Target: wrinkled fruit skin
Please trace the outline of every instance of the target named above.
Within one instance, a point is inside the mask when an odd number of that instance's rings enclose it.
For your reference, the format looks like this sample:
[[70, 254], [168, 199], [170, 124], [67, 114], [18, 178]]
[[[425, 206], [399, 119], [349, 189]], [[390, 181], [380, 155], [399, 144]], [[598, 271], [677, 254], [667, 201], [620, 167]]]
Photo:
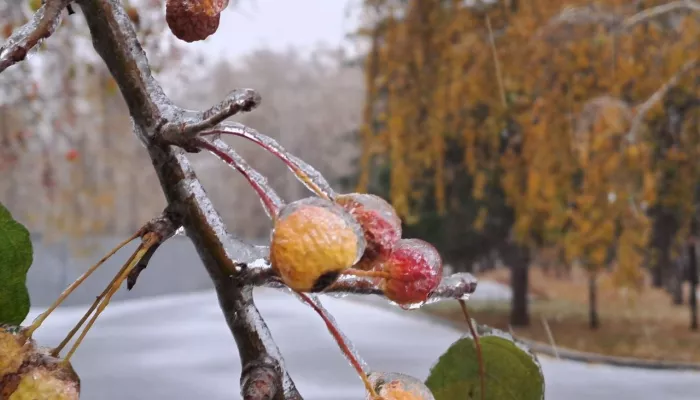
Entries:
[[314, 292], [321, 291], [334, 282], [342, 272], [357, 262], [364, 250], [365, 245], [360, 226], [350, 214], [334, 203], [315, 198], [301, 200], [290, 204], [281, 210], [272, 233], [270, 249], [270, 261], [272, 266], [279, 274], [284, 283], [292, 289], [301, 292]]
[[426, 301], [431, 292], [439, 285], [442, 275], [442, 260], [437, 250], [430, 244], [418, 239], [402, 239], [396, 243], [390, 257], [379, 266], [381, 271], [388, 272], [391, 277], [380, 282], [385, 295], [389, 299], [400, 305], [408, 305], [421, 303]]
[[201, 3], [184, 0], [166, 0], [166, 21], [172, 33], [178, 38], [186, 42], [202, 41], [217, 31], [220, 21], [220, 13], [212, 14], [211, 10], [204, 6], [196, 6]]
[[[384, 400], [436, 400], [429, 389], [419, 380], [408, 375], [397, 373], [391, 373], [373, 372], [368, 377], [378, 395]], [[369, 396], [367, 400], [373, 400]]]
[[401, 221], [392, 206], [381, 197], [369, 194], [352, 193], [338, 196], [335, 201], [348, 211], [361, 225], [366, 240], [366, 249], [361, 259], [354, 268], [365, 270], [372, 269], [378, 260], [389, 256], [393, 247], [397, 241], [401, 239], [402, 232]]
[[15, 400], [78, 400], [80, 392], [80, 380], [70, 364], [63, 364], [61, 360], [51, 356], [48, 349], [37, 347], [34, 341], [30, 339], [23, 342], [21, 335], [15, 327], [0, 326], [0, 399]]

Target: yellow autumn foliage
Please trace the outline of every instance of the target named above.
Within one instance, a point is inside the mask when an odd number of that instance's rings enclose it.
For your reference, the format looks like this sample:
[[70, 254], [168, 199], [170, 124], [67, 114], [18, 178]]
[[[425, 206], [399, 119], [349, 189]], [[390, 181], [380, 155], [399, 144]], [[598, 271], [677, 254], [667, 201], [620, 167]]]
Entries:
[[[663, 201], [685, 213], [693, 212], [693, 185], [686, 184], [700, 172], [694, 160], [700, 156], [698, 114], [687, 115], [679, 145], [659, 156], [652, 121], [663, 117], [665, 110], [657, 102], [645, 103], [690, 60], [700, 56], [700, 14], [676, 13], [671, 17], [641, 18], [636, 4], [625, 0], [535, 0], [492, 3], [430, 0], [365, 0], [365, 11], [373, 16], [362, 31], [373, 40], [366, 67], [368, 96], [362, 132], [363, 154], [361, 187], [367, 185], [371, 157], [386, 157], [391, 165], [391, 200], [401, 215], [415, 219], [412, 193], [431, 176], [439, 212], [445, 210], [445, 140], [458, 137], [464, 145], [464, 164], [474, 179], [472, 197], [483, 198], [487, 177], [498, 171], [502, 188], [515, 214], [514, 235], [523, 246], [540, 247], [563, 246], [568, 257], [579, 260], [594, 271], [607, 265], [608, 251], [615, 249], [615, 275], [620, 284], [638, 285], [650, 234], [649, 207]], [[658, 196], [658, 172], [666, 167], [677, 171], [667, 191]], [[698, 86], [689, 73], [677, 82], [699, 96]], [[485, 215], [478, 211], [477, 228], [484, 224]], [[643, 1], [646, 9], [665, 2]], [[509, 137], [502, 149], [504, 134]]]

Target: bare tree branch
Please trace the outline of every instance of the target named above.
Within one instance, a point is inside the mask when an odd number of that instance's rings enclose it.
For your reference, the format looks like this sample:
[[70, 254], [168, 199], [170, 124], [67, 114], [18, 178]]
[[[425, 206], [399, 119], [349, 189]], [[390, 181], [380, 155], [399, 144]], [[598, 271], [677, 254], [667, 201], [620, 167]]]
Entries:
[[653, 106], [659, 103], [670, 89], [678, 84], [678, 83], [683, 76], [698, 64], [698, 59], [693, 59], [688, 61], [667, 81], [644, 102], [636, 107], [636, 112], [631, 124], [627, 139], [631, 141], [635, 140], [637, 134], [643, 123], [646, 116]]
[[0, 49], [0, 74], [9, 67], [25, 59], [28, 53], [43, 40], [51, 36], [61, 21], [61, 15], [63, 10], [68, 4], [70, 0], [47, 0], [37, 11], [29, 22], [18, 29], [10, 36], [5, 44]]
[[[430, 295], [427, 302], [432, 303], [447, 300], [465, 299], [475, 292], [478, 281], [471, 273], [456, 273], [451, 275], [443, 277], [440, 284]], [[251, 262], [239, 265], [242, 272], [242, 279], [253, 286], [263, 286], [272, 288], [287, 289], [265, 256], [260, 258]], [[337, 281], [319, 294], [339, 295], [348, 294], [385, 296], [384, 292], [370, 279], [346, 275], [342, 275]], [[262, 248], [261, 253], [268, 254], [269, 248]]]
[[237, 89], [228, 94], [225, 99], [218, 104], [203, 112], [198, 113], [198, 117], [196, 121], [192, 122], [187, 122], [183, 125], [179, 126], [169, 124], [163, 128], [162, 137], [163, 139], [174, 143], [193, 138], [201, 131], [214, 128], [218, 124], [222, 122], [226, 119], [240, 112], [247, 112], [251, 111], [259, 105], [261, 101], [260, 95], [254, 89]]
[[646, 9], [625, 19], [621, 25], [621, 29], [628, 29], [637, 24], [673, 11], [686, 10], [700, 12], [700, 3], [692, 0], [679, 0]]
[[180, 213], [173, 206], [169, 206], [162, 214], [148, 222], [143, 229], [147, 232], [151, 232], [156, 234], [158, 238], [157, 243], [151, 246], [127, 277], [127, 289], [130, 290], [134, 287], [141, 272], [147, 267], [150, 260], [160, 246], [171, 237], [174, 236], [176, 231], [182, 226]]
[[282, 357], [262, 317], [254, 304], [251, 286], [244, 285], [239, 276], [238, 262], [251, 260], [235, 260], [239, 255], [254, 252], [255, 248], [230, 236], [220, 216], [213, 206], [182, 150], [152, 139], [161, 125], [186, 126], [191, 123], [202, 123], [203, 117], [190, 117], [185, 110], [175, 107], [152, 76], [146, 56], [136, 36], [132, 23], [119, 0], [78, 0], [88, 23], [96, 50], [104, 60], [117, 83], [128, 105], [136, 134], [146, 145], [169, 205], [176, 205], [182, 213], [182, 224], [193, 243], [214, 284], [222, 311], [237, 344], [244, 370], [249, 371], [248, 365], [264, 358], [273, 360], [275, 375], [268, 392], [274, 393], [274, 399], [302, 399], [284, 368]]

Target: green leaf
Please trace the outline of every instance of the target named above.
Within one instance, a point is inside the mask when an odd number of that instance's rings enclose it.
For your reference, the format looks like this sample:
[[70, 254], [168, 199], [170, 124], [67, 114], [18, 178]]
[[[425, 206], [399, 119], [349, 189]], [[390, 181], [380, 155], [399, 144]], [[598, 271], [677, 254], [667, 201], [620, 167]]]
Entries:
[[0, 324], [5, 324], [19, 325], [27, 316], [30, 306], [29, 294], [26, 287], [27, 272], [33, 261], [33, 253], [31, 240], [29, 232], [23, 225], [13, 219], [9, 211], [0, 204]]
[[[544, 400], [544, 379], [537, 357], [506, 333], [487, 327], [480, 327], [480, 340], [485, 371], [485, 400]], [[426, 383], [433, 393], [436, 400], [463, 400], [468, 399], [481, 400], [479, 371], [474, 342], [471, 336], [466, 336], [454, 343], [439, 359], [437, 363], [432, 369]]]

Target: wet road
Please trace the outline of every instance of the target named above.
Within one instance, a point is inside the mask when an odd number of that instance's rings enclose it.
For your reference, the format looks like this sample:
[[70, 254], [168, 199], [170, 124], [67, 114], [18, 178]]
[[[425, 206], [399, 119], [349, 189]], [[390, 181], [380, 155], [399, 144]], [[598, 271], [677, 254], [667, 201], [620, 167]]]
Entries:
[[[224, 322], [213, 291], [191, 294], [180, 294], [157, 298], [144, 298], [113, 303], [98, 321], [75, 356], [73, 365], [81, 376], [84, 400], [161, 399], [185, 399], [200, 398], [219, 400], [238, 398], [240, 368], [236, 347]], [[287, 367], [306, 400], [364, 400], [363, 386], [337, 348], [322, 322], [311, 310], [287, 294], [269, 289], [259, 289], [256, 293], [257, 303], [285, 357]], [[429, 369], [440, 354], [461, 335], [460, 331], [431, 321], [414, 312], [395, 311], [348, 299], [324, 298], [324, 302], [373, 370], [404, 372], [420, 378], [428, 377]], [[654, 371], [582, 364], [541, 358], [547, 385], [546, 399], [557, 400], [696, 400], [700, 398], [700, 373]], [[86, 307], [65, 307], [58, 310], [37, 333], [37, 338], [43, 345], [55, 345], [80, 317]], [[29, 316], [30, 321], [42, 309], [36, 309]]]

